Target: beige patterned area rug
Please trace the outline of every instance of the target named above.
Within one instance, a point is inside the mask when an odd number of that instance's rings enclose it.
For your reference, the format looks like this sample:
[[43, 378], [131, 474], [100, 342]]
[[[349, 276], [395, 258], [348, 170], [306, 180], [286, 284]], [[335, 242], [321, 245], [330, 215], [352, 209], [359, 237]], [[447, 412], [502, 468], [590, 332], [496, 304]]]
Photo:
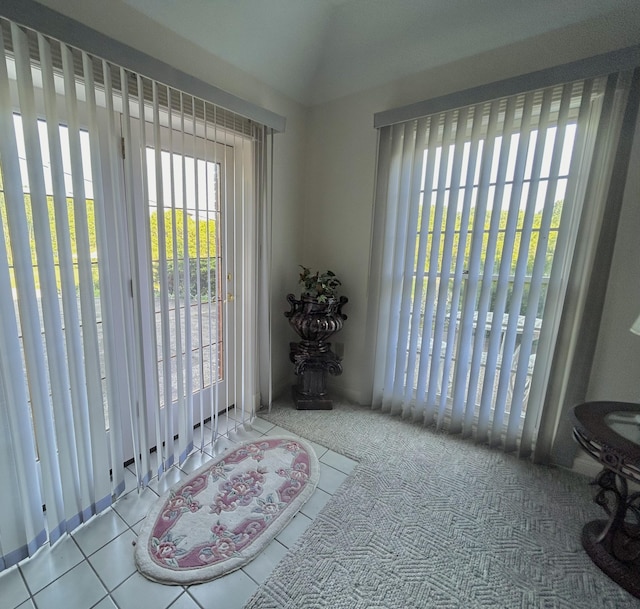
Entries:
[[314, 451], [307, 442], [284, 437], [266, 437], [229, 450], [201, 467], [158, 499], [146, 517], [135, 548], [135, 559], [138, 570], [146, 577], [159, 583], [181, 585], [205, 582], [242, 567], [253, 558], [283, 529], [314, 491], [319, 477], [319, 464]]
[[342, 403], [334, 405], [333, 411], [296, 411], [287, 399], [260, 417], [361, 462], [246, 605], [247, 609], [475, 609], [638, 609], [640, 602], [612, 581], [593, 564], [581, 546], [581, 529], [587, 521], [602, 517], [601, 509], [593, 503], [588, 479], [566, 471], [542, 466], [363, 407]]

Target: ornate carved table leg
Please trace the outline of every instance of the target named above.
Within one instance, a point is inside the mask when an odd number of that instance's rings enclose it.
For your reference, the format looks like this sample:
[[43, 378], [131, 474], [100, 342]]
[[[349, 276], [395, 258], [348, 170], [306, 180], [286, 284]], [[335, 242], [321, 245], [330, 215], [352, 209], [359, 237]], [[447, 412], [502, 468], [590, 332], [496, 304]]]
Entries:
[[606, 467], [596, 478], [592, 484], [600, 487], [593, 500], [604, 509], [608, 516], [608, 520], [599, 520], [593, 521], [584, 526], [582, 537], [583, 546], [596, 565], [620, 585], [636, 597], [640, 598], [640, 492], [629, 494], [627, 480]]

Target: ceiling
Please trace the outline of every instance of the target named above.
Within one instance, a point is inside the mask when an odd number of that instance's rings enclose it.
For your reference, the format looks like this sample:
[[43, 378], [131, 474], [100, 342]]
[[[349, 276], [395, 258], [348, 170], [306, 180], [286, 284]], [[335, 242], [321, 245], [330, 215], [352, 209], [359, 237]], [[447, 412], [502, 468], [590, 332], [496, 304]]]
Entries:
[[603, 17], [621, 9], [640, 12], [640, 0], [185, 0], [123, 0], [132, 8], [271, 86], [289, 97], [306, 105], [318, 104], [391, 81], [395, 79], [591, 19]]

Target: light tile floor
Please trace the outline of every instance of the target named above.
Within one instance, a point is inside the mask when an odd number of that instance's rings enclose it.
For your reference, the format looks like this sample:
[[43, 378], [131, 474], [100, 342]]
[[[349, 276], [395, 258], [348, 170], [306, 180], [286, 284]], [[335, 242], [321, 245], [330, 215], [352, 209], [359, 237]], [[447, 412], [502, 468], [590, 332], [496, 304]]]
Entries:
[[[180, 468], [174, 467], [160, 482], [156, 480], [140, 494], [135, 489], [135, 476], [128, 470], [128, 492], [109, 509], [51, 547], [42, 548], [34, 557], [0, 574], [0, 609], [139, 609], [150, 607], [157, 609], [240, 609], [302, 534], [358, 463], [310, 441], [320, 461], [320, 479], [316, 491], [289, 524], [267, 547], [262, 553], [242, 569], [207, 583], [189, 586], [166, 586], [149, 581], [137, 572], [133, 558], [133, 545], [149, 507], [164, 491], [212, 457], [212, 444], [205, 446], [205, 454], [193, 452]], [[257, 417], [249, 430], [229, 431], [228, 438], [218, 443], [217, 451], [224, 450], [238, 442], [267, 435], [294, 435]]]

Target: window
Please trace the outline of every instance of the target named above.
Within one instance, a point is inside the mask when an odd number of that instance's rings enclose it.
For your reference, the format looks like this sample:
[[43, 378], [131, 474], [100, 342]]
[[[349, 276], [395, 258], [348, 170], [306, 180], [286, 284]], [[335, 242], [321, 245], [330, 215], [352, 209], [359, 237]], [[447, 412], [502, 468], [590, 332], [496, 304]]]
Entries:
[[601, 77], [560, 84], [382, 126], [380, 132], [372, 260], [371, 313], [373, 405], [487, 442], [529, 455], [533, 449], [549, 381], [571, 265], [588, 264], [589, 257], [575, 264], [573, 257], [585, 198], [599, 195], [598, 188], [587, 190], [594, 164], [606, 159], [607, 140], [595, 155], [597, 127], [601, 115], [614, 116], [618, 128], [630, 83], [629, 74], [614, 78]]

